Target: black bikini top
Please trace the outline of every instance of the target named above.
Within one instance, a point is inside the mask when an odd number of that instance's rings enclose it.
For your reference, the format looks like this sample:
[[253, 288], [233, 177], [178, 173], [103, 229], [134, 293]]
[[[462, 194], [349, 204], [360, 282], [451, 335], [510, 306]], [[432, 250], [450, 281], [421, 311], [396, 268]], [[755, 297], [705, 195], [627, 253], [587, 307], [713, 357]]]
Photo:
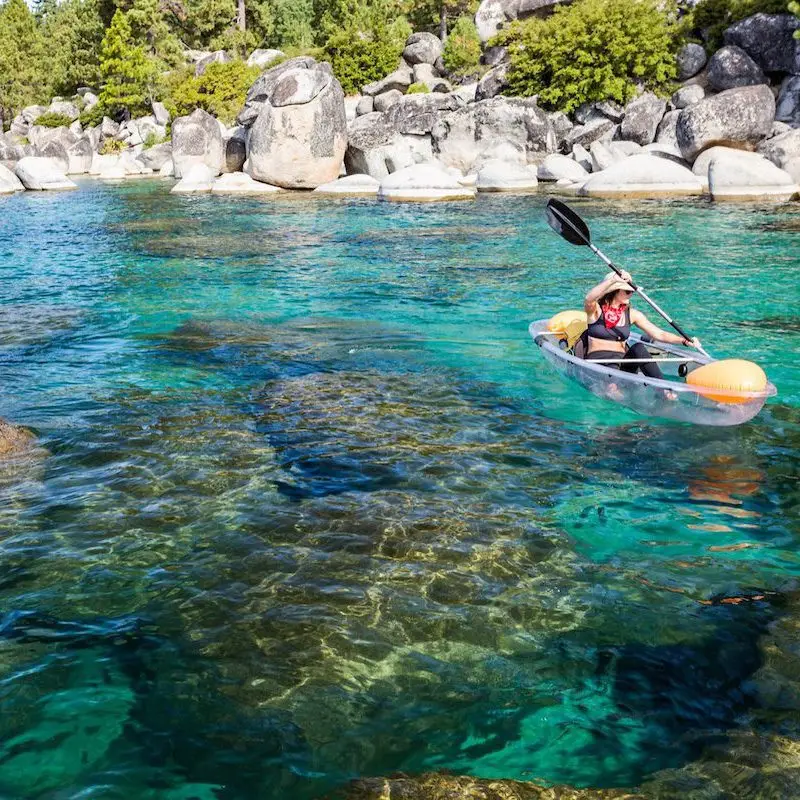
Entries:
[[[605, 312], [601, 309], [601, 313], [597, 320], [588, 325], [587, 330], [589, 337], [603, 340], [623, 342], [627, 341], [630, 335], [630, 306], [624, 312], [623, 319], [617, 325], [610, 328], [606, 328], [605, 317]], [[620, 324], [624, 320], [624, 324]]]

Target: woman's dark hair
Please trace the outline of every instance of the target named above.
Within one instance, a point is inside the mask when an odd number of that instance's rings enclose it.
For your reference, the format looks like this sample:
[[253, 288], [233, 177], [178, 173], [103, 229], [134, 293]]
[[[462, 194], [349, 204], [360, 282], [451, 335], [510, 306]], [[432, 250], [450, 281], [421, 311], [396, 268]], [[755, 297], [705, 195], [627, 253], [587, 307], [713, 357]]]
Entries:
[[599, 299], [598, 304], [601, 308], [606, 305], [613, 299], [619, 290], [619, 289], [608, 292]]

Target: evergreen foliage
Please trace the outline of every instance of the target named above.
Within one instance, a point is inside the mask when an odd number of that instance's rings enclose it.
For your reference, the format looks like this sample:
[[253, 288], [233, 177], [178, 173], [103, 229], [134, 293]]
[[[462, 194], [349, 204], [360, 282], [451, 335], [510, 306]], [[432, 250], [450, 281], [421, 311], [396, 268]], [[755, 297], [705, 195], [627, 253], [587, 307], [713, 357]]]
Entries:
[[479, 66], [481, 51], [481, 44], [477, 29], [471, 16], [463, 16], [458, 18], [449, 35], [444, 46], [443, 55], [444, 64], [450, 73], [463, 74], [476, 70]]
[[100, 57], [100, 72], [105, 84], [100, 95], [100, 105], [102, 112], [113, 117], [125, 112], [135, 116], [147, 113], [154, 97], [157, 74], [157, 66], [141, 46], [134, 42], [131, 26], [125, 13], [119, 9], [115, 14], [102, 42]]
[[41, 33], [36, 20], [24, 0], [8, 0], [0, 9], [0, 116], [7, 123], [23, 108], [39, 99], [46, 75], [43, 60], [44, 51]]
[[415, 82], [410, 85], [405, 94], [425, 94], [431, 92], [426, 84], [419, 82]]
[[623, 104], [633, 97], [639, 82], [655, 90], [663, 89], [675, 75], [675, 13], [664, 12], [661, 0], [577, 0], [573, 5], [557, 7], [553, 15], [545, 20], [534, 18], [513, 24], [491, 42], [508, 46], [510, 58], [507, 94], [527, 96], [537, 94], [542, 107], [569, 112], [586, 102], [613, 99]]
[[[788, 9], [794, 16], [800, 17], [800, 2], [797, 0], [793, 0], [788, 4]], [[794, 37], [800, 40], [800, 27], [799, 29], [795, 30]]]
[[232, 124], [243, 106], [248, 89], [261, 72], [257, 67], [247, 67], [243, 61], [234, 61], [229, 63], [216, 63], [209, 66], [201, 76], [197, 77], [192, 73], [184, 73], [184, 79], [174, 87], [167, 105], [173, 118], [188, 114], [197, 108], [201, 108], [215, 116], [227, 124]]
[[68, 127], [72, 124], [73, 120], [66, 115], [53, 112], [47, 112], [37, 117], [35, 123], [36, 125], [48, 128], [54, 128], [66, 126]]

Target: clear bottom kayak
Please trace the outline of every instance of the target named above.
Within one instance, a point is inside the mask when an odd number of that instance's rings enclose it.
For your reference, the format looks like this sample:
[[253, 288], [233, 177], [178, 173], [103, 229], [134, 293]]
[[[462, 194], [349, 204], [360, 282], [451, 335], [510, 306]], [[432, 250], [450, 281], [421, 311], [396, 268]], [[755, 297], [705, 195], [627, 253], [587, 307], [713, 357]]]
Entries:
[[[692, 350], [660, 343], [646, 345], [652, 356], [658, 359], [665, 379], [655, 379], [622, 371], [616, 367], [578, 358], [560, 347], [558, 336], [548, 331], [548, 319], [530, 323], [529, 332], [549, 363], [562, 375], [578, 383], [597, 396], [620, 404], [644, 415], [662, 417], [700, 425], [717, 426], [734, 426], [746, 422], [759, 413], [768, 398], [777, 392], [771, 382], [761, 391], [730, 391], [686, 384], [679, 376], [713, 361]], [[639, 335], [631, 334], [631, 342], [642, 341]]]

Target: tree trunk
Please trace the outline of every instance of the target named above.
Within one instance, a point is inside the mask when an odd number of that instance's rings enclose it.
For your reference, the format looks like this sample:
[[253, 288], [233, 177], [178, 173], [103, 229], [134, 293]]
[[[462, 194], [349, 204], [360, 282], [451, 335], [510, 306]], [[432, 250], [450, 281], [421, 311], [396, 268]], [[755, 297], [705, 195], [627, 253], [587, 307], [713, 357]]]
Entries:
[[238, 9], [237, 22], [238, 28], [242, 31], [246, 31], [246, 13], [245, 0], [238, 0]]
[[440, 8], [439, 31], [439, 37], [443, 44], [445, 43], [447, 38], [447, 11], [445, 2], [441, 2]]

